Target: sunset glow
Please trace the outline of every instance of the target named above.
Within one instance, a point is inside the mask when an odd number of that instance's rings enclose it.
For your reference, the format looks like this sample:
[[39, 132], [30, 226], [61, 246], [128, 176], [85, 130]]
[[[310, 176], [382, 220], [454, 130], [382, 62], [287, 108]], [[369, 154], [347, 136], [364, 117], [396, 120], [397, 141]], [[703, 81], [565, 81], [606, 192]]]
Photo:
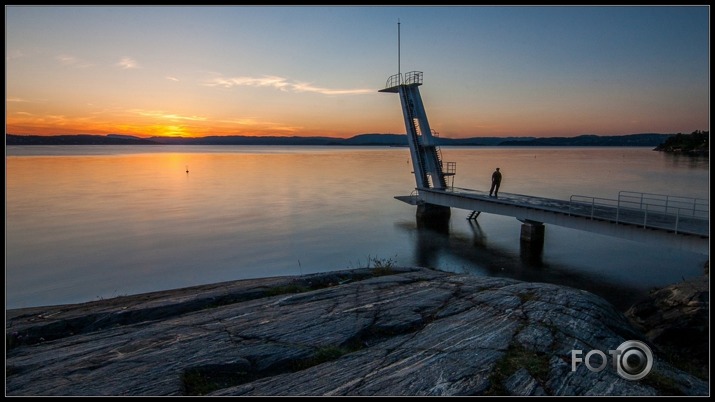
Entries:
[[[349, 137], [364, 133], [405, 133], [398, 95], [379, 93], [390, 75], [416, 70], [424, 72], [422, 95], [431, 125], [442, 137], [619, 135], [638, 133], [670, 133], [709, 130], [709, 6], [558, 7], [323, 7], [301, 6], [148, 7], [6, 6], [6, 133], [25, 135], [80, 134], [189, 137], [237, 135], [264, 136], [318, 136]], [[398, 19], [400, 23], [400, 52], [398, 65]]]

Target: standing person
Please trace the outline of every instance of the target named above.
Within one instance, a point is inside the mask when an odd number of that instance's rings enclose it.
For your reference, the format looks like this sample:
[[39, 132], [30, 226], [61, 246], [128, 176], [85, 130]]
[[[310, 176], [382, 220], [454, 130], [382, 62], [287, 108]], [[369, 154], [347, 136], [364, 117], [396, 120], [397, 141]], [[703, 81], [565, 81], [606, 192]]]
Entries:
[[495, 194], [493, 195], [497, 198], [500, 185], [502, 179], [502, 175], [500, 172], [500, 168], [497, 167], [495, 171], [493, 172], [492, 177], [492, 182], [489, 194], [491, 197], [493, 192]]

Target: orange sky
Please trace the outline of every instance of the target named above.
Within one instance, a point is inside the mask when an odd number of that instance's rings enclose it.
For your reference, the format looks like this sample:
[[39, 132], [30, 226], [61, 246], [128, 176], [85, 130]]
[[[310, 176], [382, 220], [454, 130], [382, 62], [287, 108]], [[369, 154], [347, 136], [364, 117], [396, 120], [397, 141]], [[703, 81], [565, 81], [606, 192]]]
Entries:
[[[395, 72], [424, 71], [423, 98], [430, 124], [443, 137], [616, 135], [648, 132], [669, 133], [709, 130], [709, 9], [705, 7], [141, 7], [7, 7], [6, 12], [6, 133], [30, 135], [89, 134], [124, 134], [142, 137], [165, 136], [249, 135], [350, 137], [361, 133], [405, 133], [398, 95], [377, 92]], [[400, 51], [398, 59], [397, 23], [400, 19]]]

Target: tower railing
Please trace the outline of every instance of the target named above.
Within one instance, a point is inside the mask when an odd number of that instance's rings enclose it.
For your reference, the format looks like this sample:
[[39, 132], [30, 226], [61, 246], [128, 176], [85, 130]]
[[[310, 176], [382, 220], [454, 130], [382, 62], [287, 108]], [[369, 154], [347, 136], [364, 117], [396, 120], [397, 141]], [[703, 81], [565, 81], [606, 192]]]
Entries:
[[423, 82], [423, 72], [417, 71], [412, 71], [405, 74], [405, 78], [404, 83], [405, 85], [416, 84], [421, 85]]
[[404, 74], [399, 73], [391, 76], [387, 79], [386, 83], [385, 88], [392, 88], [396, 87], [400, 85], [422, 85], [423, 81], [423, 72], [417, 71], [412, 71]]
[[396, 74], [389, 77], [388, 78], [386, 83], [385, 88], [390, 88], [398, 86], [402, 84], [402, 74]]

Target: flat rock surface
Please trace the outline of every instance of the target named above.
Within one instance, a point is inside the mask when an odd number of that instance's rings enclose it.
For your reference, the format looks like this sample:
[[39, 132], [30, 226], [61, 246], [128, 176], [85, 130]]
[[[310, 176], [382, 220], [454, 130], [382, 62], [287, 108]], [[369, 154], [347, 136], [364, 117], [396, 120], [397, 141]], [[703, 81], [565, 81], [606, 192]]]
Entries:
[[[338, 395], [390, 396], [453, 395], [709, 395], [708, 383], [671, 366], [654, 351], [653, 368], [646, 377], [629, 381], [618, 374], [610, 359], [603, 371], [591, 371], [582, 363], [572, 370], [572, 349], [611, 351], [627, 340], [648, 340], [604, 299], [584, 291], [548, 284], [448, 273], [426, 269], [389, 267], [361, 269], [303, 276], [245, 280], [109, 299], [80, 304], [6, 310], [6, 396], [80, 396], [255, 395], [259, 396]], [[599, 366], [598, 356], [591, 365]]]

